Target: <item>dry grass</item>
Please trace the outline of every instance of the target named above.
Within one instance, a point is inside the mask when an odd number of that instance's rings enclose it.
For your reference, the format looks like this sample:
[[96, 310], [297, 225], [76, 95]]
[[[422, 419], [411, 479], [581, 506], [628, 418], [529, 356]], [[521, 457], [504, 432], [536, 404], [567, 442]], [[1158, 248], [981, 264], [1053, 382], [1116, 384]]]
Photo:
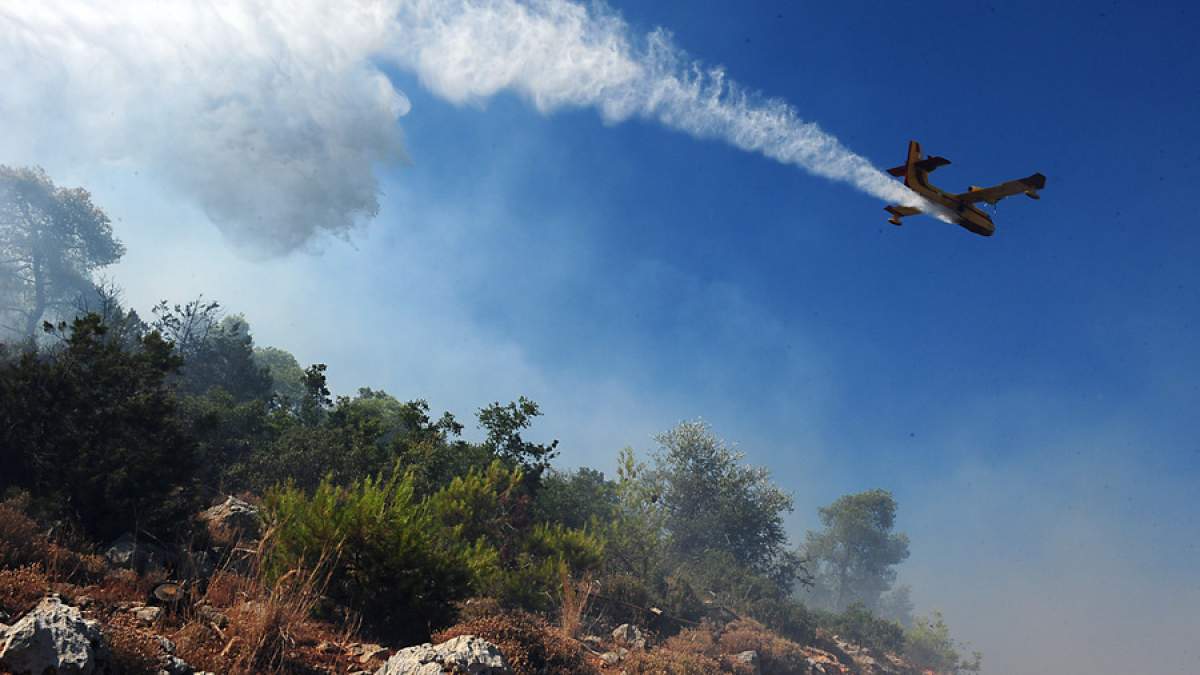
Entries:
[[562, 586], [562, 591], [560, 613], [560, 626], [564, 634], [572, 638], [578, 638], [594, 589], [593, 583], [590, 574], [586, 574], [583, 578], [577, 581], [570, 577], [567, 568], [564, 564], [560, 571]]
[[702, 653], [714, 657], [720, 654], [718, 643], [719, 631], [715, 625], [706, 622], [698, 626], [685, 629], [669, 638], [663, 643], [663, 647], [669, 650], [695, 652]]
[[559, 628], [550, 624], [540, 617], [522, 611], [513, 611], [479, 618], [457, 624], [446, 630], [434, 634], [433, 639], [438, 643], [463, 635], [476, 635], [498, 646], [516, 675], [539, 675], [543, 673], [553, 673], [567, 675], [594, 675], [598, 671], [586, 661], [581, 650], [579, 643], [569, 637]]
[[763, 675], [787, 675], [807, 673], [808, 669], [806, 655], [801, 646], [776, 634], [755, 621], [747, 619], [738, 619], [725, 627], [719, 638], [719, 646], [721, 653], [729, 655], [751, 650], [759, 654]]
[[166, 580], [166, 573], [160, 570], [144, 575], [139, 575], [134, 571], [125, 569], [111, 571], [98, 583], [82, 588], [81, 593], [102, 604], [143, 603], [148, 601], [155, 586]]
[[105, 573], [105, 563], [101, 556], [76, 552], [52, 540], [27, 513], [27, 500], [21, 497], [0, 501], [0, 568], [14, 568], [35, 564], [40, 564], [51, 580], [81, 582], [97, 579]]
[[0, 569], [0, 609], [15, 618], [32, 609], [51, 589], [51, 582], [40, 564], [35, 563], [12, 569]]
[[160, 660], [164, 655], [161, 647], [152, 632], [139, 626], [128, 614], [115, 614], [104, 623], [104, 633], [111, 655], [112, 671], [129, 675], [153, 675], [159, 672]]
[[631, 652], [620, 664], [621, 671], [633, 675], [705, 675], [728, 671], [723, 669], [720, 661], [700, 653], [672, 650], [664, 646], [649, 652]]
[[751, 673], [749, 666], [735, 662], [734, 655], [751, 650], [758, 654], [763, 675], [803, 675], [809, 672], [805, 653], [799, 645], [780, 637], [754, 621], [739, 619], [723, 627], [708, 623], [684, 630], [666, 640], [660, 647], [648, 652], [632, 652], [620, 663], [620, 668], [630, 674], [692, 675], [702, 673]]
[[[226, 566], [213, 576], [204, 592], [185, 613], [183, 624], [173, 635], [180, 657], [197, 669], [236, 675], [331, 672], [345, 672], [351, 661], [341, 650], [317, 650], [319, 644], [344, 642], [351, 638], [349, 632], [312, 618], [312, 611], [321, 598], [327, 582], [328, 556], [322, 558], [313, 569], [292, 569], [270, 584], [258, 572], [265, 557], [267, 536], [251, 560], [254, 572], [250, 575], [238, 573]], [[213, 622], [214, 612], [223, 615], [227, 621]]]

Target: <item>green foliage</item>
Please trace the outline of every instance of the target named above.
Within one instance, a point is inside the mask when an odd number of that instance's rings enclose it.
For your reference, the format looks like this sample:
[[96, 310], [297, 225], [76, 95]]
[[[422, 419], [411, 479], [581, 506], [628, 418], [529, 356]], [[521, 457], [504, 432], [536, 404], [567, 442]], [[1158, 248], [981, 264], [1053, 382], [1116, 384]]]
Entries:
[[631, 448], [624, 448], [618, 458], [617, 511], [606, 533], [609, 555], [606, 565], [610, 574], [629, 575], [646, 580], [665, 577], [667, 573], [666, 514], [661, 505], [662, 486], [657, 475], [643, 463], [637, 461]]
[[174, 344], [183, 361], [176, 385], [180, 393], [188, 395], [204, 395], [216, 388], [224, 389], [238, 402], [268, 399], [272, 390], [272, 381], [268, 370], [257, 363], [254, 357], [254, 347], [248, 324], [241, 315], [221, 316], [219, 303], [197, 299], [184, 304], [170, 306], [164, 301], [154, 308], [155, 320], [153, 327]]
[[953, 640], [940, 612], [935, 611], [932, 615], [915, 619], [913, 627], [905, 633], [905, 656], [917, 669], [934, 671], [941, 673], [979, 672], [981, 668], [982, 655], [975, 651], [968, 660], [958, 652], [959, 647]]
[[[252, 400], [239, 402], [223, 388], [217, 387], [202, 395], [186, 396], [179, 400], [179, 417], [188, 435], [195, 442], [199, 485], [205, 497], [234, 493], [263, 486], [263, 481], [254, 460], [260, 449], [270, 447], [278, 435], [266, 400]], [[269, 481], [268, 485], [280, 481]]]
[[0, 480], [0, 493], [11, 487], [27, 488], [45, 508], [76, 520], [92, 535], [108, 539], [134, 527], [163, 533], [186, 516], [195, 499], [190, 489], [194, 467], [194, 447], [176, 418], [176, 401], [165, 380], [181, 363], [170, 345], [154, 331], [141, 338], [133, 351], [109, 337], [99, 316], [90, 314], [75, 320], [69, 330], [62, 324], [52, 333], [62, 341], [55, 350], [28, 350], [17, 359], [0, 364]]
[[813, 641], [817, 624], [814, 615], [799, 601], [790, 597], [775, 598], [764, 597], [751, 602], [747, 607], [745, 612], [789, 640], [802, 644], [808, 644]]
[[292, 484], [271, 490], [264, 501], [272, 535], [264, 572], [275, 579], [292, 569], [328, 566], [330, 597], [362, 614], [365, 627], [376, 635], [408, 642], [427, 638], [430, 623], [443, 626], [452, 616], [451, 603], [470, 595], [473, 572], [465, 548], [440, 525], [432, 512], [415, 501], [413, 478], [394, 471], [390, 478], [365, 478], [346, 487], [338, 487], [326, 478], [310, 496]]
[[[683, 621], [698, 621], [717, 606], [755, 617], [791, 638], [804, 642], [812, 638], [813, 624], [804, 607], [790, 597], [794, 581], [804, 573], [799, 556], [787, 548], [781, 517], [791, 500], [773, 485], [764, 471], [741, 465], [741, 456], [720, 443], [702, 423], [686, 423], [660, 438], [663, 446], [653, 469], [637, 461], [631, 449], [623, 450], [618, 462], [618, 479], [613, 486], [616, 497], [606, 535], [604, 591], [606, 613], [628, 620], [646, 621], [637, 611], [622, 610], [623, 606], [660, 607], [668, 618], [659, 621], [661, 630], [677, 631]], [[543, 492], [556, 490], [552, 475]]]
[[574, 528], [598, 527], [611, 522], [616, 518], [619, 502], [617, 483], [606, 480], [603, 473], [594, 469], [583, 467], [571, 472], [550, 471], [543, 478], [535, 506], [536, 518], [540, 521], [555, 521]]
[[427, 503], [438, 521], [445, 527], [452, 530], [465, 540], [473, 542], [482, 539], [495, 548], [500, 549], [513, 543], [512, 534], [526, 528], [528, 523], [527, 513], [528, 497], [522, 493], [523, 473], [518, 469], [507, 469], [498, 459], [483, 471], [471, 470], [465, 476], [455, 477], [450, 484], [430, 497]]
[[656, 457], [656, 471], [663, 490], [662, 501], [673, 556], [684, 561], [721, 551], [748, 570], [768, 576], [786, 576], [795, 569], [786, 552], [787, 539], [782, 515], [792, 510], [792, 499], [770, 481], [769, 471], [743, 464], [744, 455], [733, 450], [713, 434], [707, 424], [698, 421], [683, 423], [656, 438], [662, 447]]
[[16, 168], [0, 165], [0, 325], [33, 341], [44, 318], [68, 318], [75, 303], [93, 289], [92, 275], [95, 270], [116, 262], [124, 254], [125, 248], [114, 236], [109, 218], [92, 203], [90, 193], [82, 188], [60, 188], [39, 168]]
[[517, 401], [502, 405], [496, 402], [477, 411], [479, 424], [488, 433], [484, 445], [492, 454], [508, 463], [521, 467], [529, 479], [535, 484], [557, 454], [558, 440], [552, 441], [549, 445], [537, 444], [523, 440], [521, 432], [530, 427], [533, 419], [541, 414], [539, 406], [534, 402], [522, 396]]
[[823, 628], [850, 642], [867, 647], [878, 654], [887, 653], [899, 653], [905, 648], [905, 632], [899, 624], [876, 616], [860, 603], [854, 603], [840, 614], [824, 611], [816, 612], [816, 622]]
[[571, 528], [559, 523], [533, 523], [530, 517], [530, 500], [522, 469], [508, 469], [500, 460], [495, 460], [486, 470], [473, 469], [430, 497], [426, 504], [440, 524], [471, 549], [466, 554], [475, 573], [475, 588], [478, 594], [494, 598], [507, 605], [529, 609], [547, 609], [554, 605], [561, 590], [562, 574], [577, 576], [598, 567], [602, 559], [603, 543], [601, 538], [584, 530]]
[[304, 399], [285, 407], [260, 403], [262, 433], [253, 436], [255, 449], [244, 465], [235, 472], [239, 480], [232, 482], [247, 488], [260, 490], [289, 479], [302, 489], [313, 490], [328, 474], [335, 484], [346, 484], [388, 469], [398, 461], [413, 475], [418, 495], [424, 496], [438, 489], [473, 466], [487, 466], [486, 453], [449, 440], [462, 429], [449, 413], [436, 420], [430, 419], [428, 404], [420, 400], [403, 403], [381, 391], [361, 388], [357, 396], [332, 399], [326, 386], [323, 363], [309, 368], [305, 376], [307, 387]]
[[304, 372], [295, 357], [288, 351], [274, 347], [256, 347], [253, 352], [253, 360], [256, 365], [267, 370], [271, 378], [271, 393], [274, 398], [286, 405], [298, 401], [304, 396], [305, 390], [303, 382]]
[[820, 509], [819, 513], [824, 529], [820, 532], [808, 532], [804, 549], [807, 556], [816, 566], [816, 603], [840, 612], [857, 601], [872, 611], [878, 608], [882, 593], [891, 587], [896, 577], [894, 567], [909, 556], [907, 535], [893, 533], [897, 505], [891, 494], [884, 490], [876, 489], [861, 493], [842, 496], [829, 506]]

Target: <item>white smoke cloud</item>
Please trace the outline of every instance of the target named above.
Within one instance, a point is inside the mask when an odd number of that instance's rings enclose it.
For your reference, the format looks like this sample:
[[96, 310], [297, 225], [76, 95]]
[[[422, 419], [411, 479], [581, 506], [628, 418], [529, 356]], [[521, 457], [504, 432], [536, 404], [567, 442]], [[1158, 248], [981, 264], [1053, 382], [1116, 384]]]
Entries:
[[397, 119], [408, 111], [409, 103], [369, 61], [389, 27], [383, 8], [369, 3], [335, 10], [318, 3], [256, 2], [183, 3], [130, 0], [114, 3], [53, 0], [7, 4], [0, 9], [0, 115], [6, 126], [3, 161], [128, 162], [147, 167], [196, 200], [229, 238], [272, 254], [301, 246], [319, 231], [343, 234], [378, 210], [374, 164], [403, 156]]
[[378, 211], [376, 166], [403, 159], [399, 121], [410, 104], [378, 68], [382, 62], [413, 71], [432, 92], [458, 104], [482, 100], [504, 90], [517, 91], [545, 113], [563, 107], [595, 107], [609, 123], [642, 116], [698, 137], [719, 139], [824, 177], [849, 183], [878, 198], [922, 207], [921, 199], [781, 101], [759, 97], [735, 85], [720, 69], [704, 67], [675, 46], [662, 29], [640, 37], [617, 15], [600, 5], [585, 6], [564, 0], [362, 0], [337, 6], [269, 0], [232, 0], [200, 4], [135, 0], [103, 5], [77, 0], [48, 0], [0, 7], [0, 116], [18, 133], [0, 141], [4, 161], [46, 161], [41, 158], [145, 164], [199, 203], [228, 238], [276, 254], [300, 247], [321, 232], [343, 235]]

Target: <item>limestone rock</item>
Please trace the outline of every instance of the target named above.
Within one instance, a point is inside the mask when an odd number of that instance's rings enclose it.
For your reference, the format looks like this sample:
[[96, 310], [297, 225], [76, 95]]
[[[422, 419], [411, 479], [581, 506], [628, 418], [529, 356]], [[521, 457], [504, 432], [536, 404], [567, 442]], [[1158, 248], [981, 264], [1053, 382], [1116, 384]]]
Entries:
[[636, 626], [626, 623], [619, 626], [612, 631], [612, 638], [615, 643], [619, 645], [644, 648], [645, 644], [645, 640], [643, 634]]
[[755, 650], [748, 650], [739, 653], [733, 656], [733, 660], [735, 664], [741, 667], [741, 672], [748, 672], [757, 675], [761, 674], [761, 668], [759, 656]]
[[154, 625], [159, 619], [163, 611], [161, 607], [151, 606], [138, 607], [133, 609], [132, 612], [139, 622], [145, 625]]
[[167, 656], [164, 660], [159, 675], [194, 675], [194, 671], [191, 666], [181, 659], [175, 656]]
[[218, 543], [231, 545], [239, 541], [257, 540], [261, 536], [262, 520], [257, 507], [230, 495], [224, 502], [200, 513], [198, 519], [208, 527], [210, 533]]
[[374, 675], [442, 675], [446, 673], [477, 675], [502, 675], [512, 673], [498, 647], [476, 636], [464, 635], [435, 646], [429, 643], [400, 650], [385, 663]]
[[102, 637], [98, 622], [84, 619], [78, 608], [66, 605], [55, 595], [42, 600], [37, 606], [9, 628], [0, 647], [0, 662], [16, 675], [40, 675], [48, 671], [60, 675], [89, 675], [96, 670], [98, 656], [102, 646]]
[[111, 566], [135, 570], [140, 573], [163, 567], [168, 556], [164, 549], [151, 543], [136, 538], [132, 533], [126, 532], [111, 544], [105, 551], [104, 555]]
[[373, 659], [386, 659], [390, 654], [390, 650], [382, 645], [370, 643], [353, 643], [347, 647], [346, 653], [357, 658], [358, 662], [365, 665]]

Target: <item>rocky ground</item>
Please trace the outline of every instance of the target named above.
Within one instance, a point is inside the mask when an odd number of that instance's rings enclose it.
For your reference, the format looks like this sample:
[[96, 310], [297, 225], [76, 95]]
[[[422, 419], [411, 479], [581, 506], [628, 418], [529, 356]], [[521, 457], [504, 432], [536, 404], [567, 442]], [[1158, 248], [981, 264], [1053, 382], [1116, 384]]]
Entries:
[[538, 615], [478, 608], [463, 612], [461, 623], [435, 634], [433, 643], [411, 646], [364, 643], [351, 630], [313, 619], [314, 585], [300, 578], [267, 589], [252, 572], [260, 523], [253, 505], [231, 497], [198, 516], [211, 536], [211, 548], [186, 554], [128, 535], [115, 540], [101, 555], [81, 553], [51, 541], [31, 520], [9, 505], [0, 505], [0, 670], [14, 675], [132, 673], [183, 675], [214, 673], [318, 673], [389, 675], [459, 673], [530, 675], [534, 673], [656, 673], [686, 675], [707, 673], [913, 675], [915, 671], [893, 655], [874, 654], [831, 635], [819, 634], [813, 645], [798, 646], [746, 618], [691, 627], [664, 639], [630, 623], [593, 635], [587, 622], [570, 634]]

